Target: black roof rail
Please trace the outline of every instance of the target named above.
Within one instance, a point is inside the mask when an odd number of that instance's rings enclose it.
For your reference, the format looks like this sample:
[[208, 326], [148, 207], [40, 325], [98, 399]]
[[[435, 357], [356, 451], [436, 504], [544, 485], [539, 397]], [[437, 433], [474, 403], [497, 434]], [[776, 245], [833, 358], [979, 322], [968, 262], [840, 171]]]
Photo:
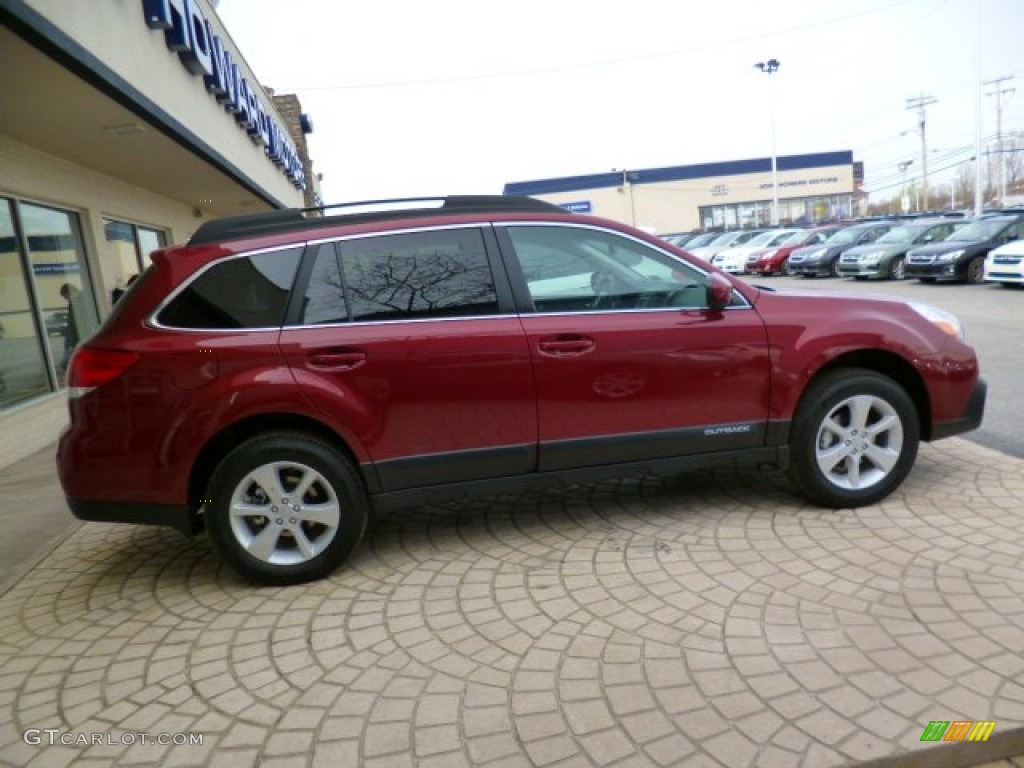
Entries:
[[[291, 208], [217, 218], [201, 224], [189, 240], [190, 245], [206, 244], [245, 237], [283, 233], [291, 231], [407, 216], [413, 217], [446, 214], [526, 211], [568, 213], [565, 209], [552, 203], [524, 196], [480, 195], [461, 195], [457, 196], [397, 198], [361, 201], [309, 208]], [[346, 214], [323, 215], [325, 211], [357, 208], [370, 209]]]

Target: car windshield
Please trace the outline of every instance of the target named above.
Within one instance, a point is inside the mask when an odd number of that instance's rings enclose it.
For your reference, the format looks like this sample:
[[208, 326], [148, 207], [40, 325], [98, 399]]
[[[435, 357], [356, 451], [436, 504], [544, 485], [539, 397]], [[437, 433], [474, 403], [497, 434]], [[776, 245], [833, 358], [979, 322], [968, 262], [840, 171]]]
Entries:
[[707, 233], [698, 236], [686, 244], [688, 248], [703, 246], [711, 242], [718, 235], [715, 233]]
[[861, 228], [852, 227], [846, 229], [840, 230], [835, 233], [826, 240], [826, 244], [831, 245], [841, 245], [854, 243], [863, 231]]
[[751, 239], [747, 244], [751, 246], [758, 246], [771, 244], [774, 239], [780, 235], [776, 232], [764, 232]]
[[735, 232], [727, 232], [716, 237], [710, 244], [714, 246], [718, 246], [727, 245], [733, 242], [739, 234]]
[[781, 244], [786, 245], [797, 245], [801, 244], [810, 238], [813, 233], [805, 231], [801, 231], [790, 234]]
[[770, 233], [767, 233], [771, 235], [765, 244], [772, 246], [777, 246], [787, 243], [795, 234], [801, 237], [805, 236], [803, 232], [795, 232], [791, 230], [783, 230]]
[[946, 241], [975, 242], [987, 240], [994, 237], [1009, 226], [1009, 221], [996, 219], [980, 219], [969, 224], [951, 234]]
[[910, 243], [929, 228], [920, 227], [903, 226], [894, 228], [881, 236], [876, 242], [883, 243]]

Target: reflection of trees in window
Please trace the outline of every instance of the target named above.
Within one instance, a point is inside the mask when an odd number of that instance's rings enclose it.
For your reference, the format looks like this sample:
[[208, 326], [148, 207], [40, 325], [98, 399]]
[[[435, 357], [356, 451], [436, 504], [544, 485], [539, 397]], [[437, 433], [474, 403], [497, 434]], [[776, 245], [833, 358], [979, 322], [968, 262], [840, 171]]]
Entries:
[[481, 236], [476, 229], [388, 236], [342, 244], [342, 265], [352, 320], [395, 319], [399, 317], [472, 315], [491, 314], [497, 311], [496, 294]]

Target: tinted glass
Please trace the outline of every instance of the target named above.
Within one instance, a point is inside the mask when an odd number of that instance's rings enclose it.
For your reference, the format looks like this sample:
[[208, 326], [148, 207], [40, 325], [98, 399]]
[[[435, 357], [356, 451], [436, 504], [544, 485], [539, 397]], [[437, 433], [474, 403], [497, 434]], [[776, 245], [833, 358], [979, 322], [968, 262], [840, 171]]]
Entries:
[[[497, 296], [482, 235], [478, 229], [454, 229], [447, 230], [378, 236], [339, 242], [340, 260], [339, 276], [344, 284], [344, 300], [347, 304], [349, 318], [354, 321], [366, 321], [497, 314], [498, 310]], [[322, 274], [328, 280], [333, 279], [329, 263]]]
[[536, 311], [544, 312], [595, 311], [631, 309], [654, 309], [670, 307], [700, 308], [706, 306], [706, 276], [688, 264], [639, 242], [608, 232], [577, 227], [521, 226], [508, 228]]
[[342, 281], [340, 260], [333, 244], [320, 246], [305, 295], [299, 322], [307, 325], [345, 322], [349, 319]]
[[974, 221], [959, 229], [950, 235], [948, 241], [974, 242], [984, 241], [995, 237], [1008, 227], [1009, 223], [1006, 219], [981, 219]]
[[287, 300], [302, 250], [298, 248], [227, 260], [214, 265], [189, 284], [159, 315], [159, 322], [170, 327], [189, 328], [220, 329], [277, 327], [282, 322]]

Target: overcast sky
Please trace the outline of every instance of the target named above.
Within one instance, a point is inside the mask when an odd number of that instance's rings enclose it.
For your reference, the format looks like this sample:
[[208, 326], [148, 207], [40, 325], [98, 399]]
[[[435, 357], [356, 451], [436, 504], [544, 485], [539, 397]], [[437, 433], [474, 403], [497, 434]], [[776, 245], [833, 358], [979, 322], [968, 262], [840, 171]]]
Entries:
[[[865, 164], [866, 188], [881, 199], [897, 192], [900, 161], [915, 160], [907, 174], [920, 174], [921, 148], [916, 112], [907, 109], [907, 99], [923, 96], [936, 100], [926, 109], [930, 184], [949, 180], [957, 163], [974, 154], [978, 38], [980, 34], [981, 81], [1013, 75], [997, 87], [1016, 91], [1001, 95], [1003, 131], [1024, 131], [1024, 0], [864, 0], [854, 3], [793, 0], [722, 0], [698, 3], [679, 0], [515, 0], [374, 0], [368, 3], [327, 0], [222, 0], [217, 12], [258, 79], [279, 92], [296, 92], [315, 125], [310, 148], [326, 202], [420, 195], [500, 193], [505, 182], [634, 169], [771, 156], [770, 104], [774, 93], [778, 155], [847, 150]], [[982, 96], [982, 134], [989, 140], [996, 134], [996, 97]], [[773, 57], [782, 62], [778, 74], [764, 75], [753, 64]]]

